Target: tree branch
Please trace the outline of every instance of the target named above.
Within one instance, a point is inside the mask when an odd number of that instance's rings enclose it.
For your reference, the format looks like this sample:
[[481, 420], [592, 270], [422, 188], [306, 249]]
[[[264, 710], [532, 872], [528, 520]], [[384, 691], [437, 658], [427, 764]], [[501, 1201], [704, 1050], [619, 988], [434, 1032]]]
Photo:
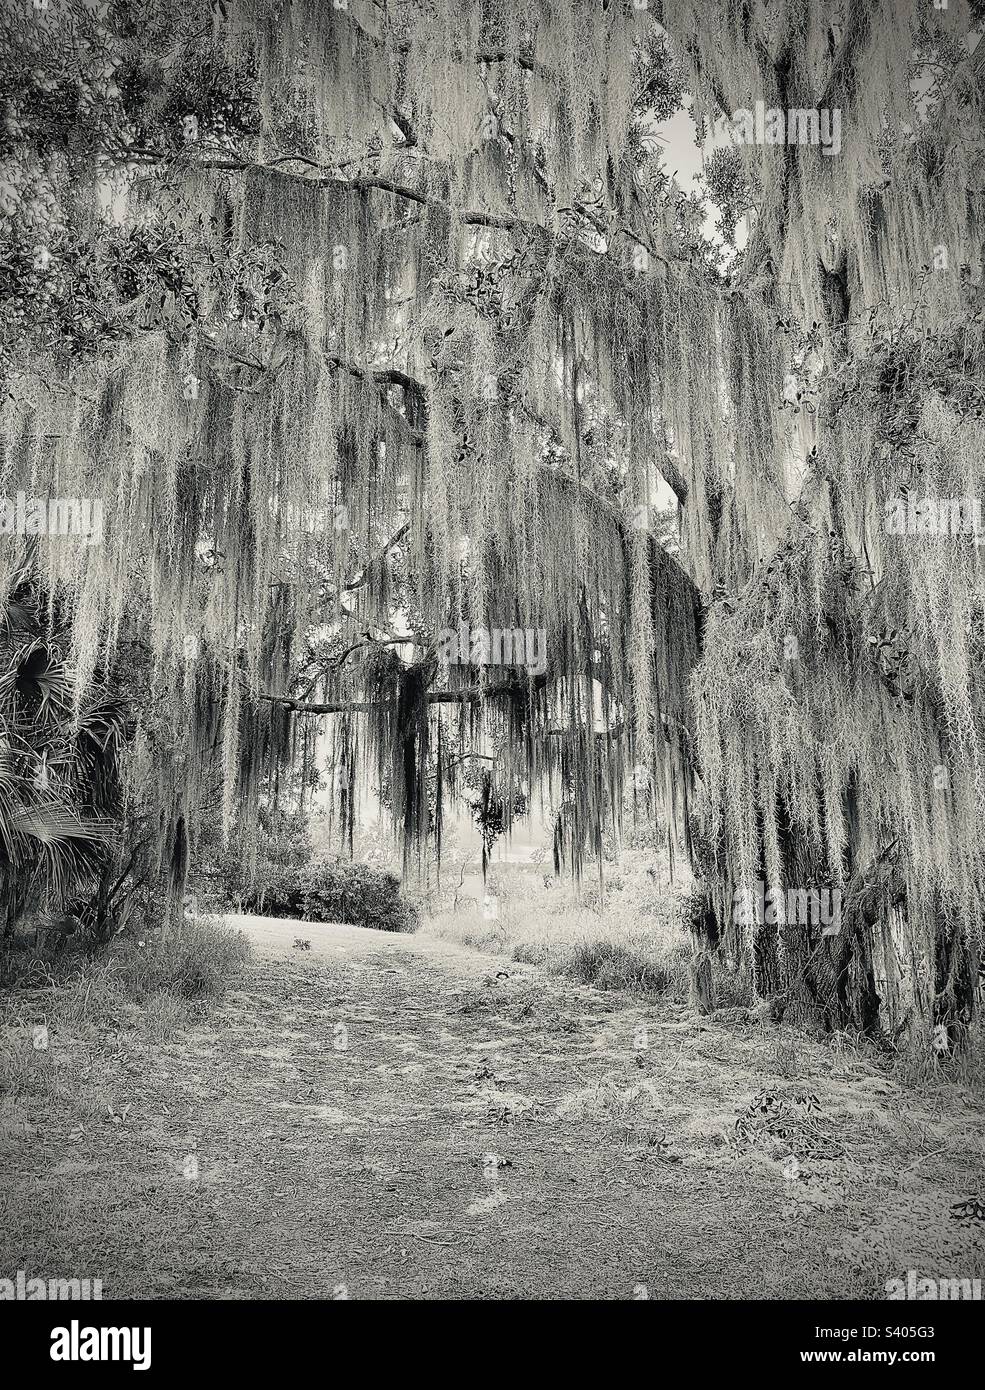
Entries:
[[[273, 703], [283, 708], [301, 713], [313, 714], [366, 713], [394, 707], [392, 701], [347, 702], [333, 702], [317, 703], [259, 692], [252, 698]], [[442, 690], [428, 691], [425, 698], [428, 704], [460, 704], [479, 703], [487, 699], [516, 692], [525, 688], [521, 683], [514, 681], [482, 687], [469, 687], [456, 690]], [[547, 675], [539, 675], [529, 682], [530, 688], [538, 688], [547, 682]]]

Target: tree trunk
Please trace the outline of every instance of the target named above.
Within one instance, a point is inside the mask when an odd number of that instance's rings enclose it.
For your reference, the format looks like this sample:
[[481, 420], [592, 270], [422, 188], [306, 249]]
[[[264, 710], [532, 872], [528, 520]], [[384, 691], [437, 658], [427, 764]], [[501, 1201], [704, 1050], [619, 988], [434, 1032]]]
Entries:
[[697, 949], [690, 963], [690, 1004], [702, 1015], [712, 1012], [716, 1006], [711, 957], [708, 951]]
[[970, 1041], [970, 1030], [975, 1014], [975, 997], [978, 969], [977, 951], [970, 947], [968, 934], [946, 909], [944, 903], [938, 899], [934, 906], [935, 947], [933, 1016], [934, 1045], [941, 1054], [956, 1056], [967, 1052]]

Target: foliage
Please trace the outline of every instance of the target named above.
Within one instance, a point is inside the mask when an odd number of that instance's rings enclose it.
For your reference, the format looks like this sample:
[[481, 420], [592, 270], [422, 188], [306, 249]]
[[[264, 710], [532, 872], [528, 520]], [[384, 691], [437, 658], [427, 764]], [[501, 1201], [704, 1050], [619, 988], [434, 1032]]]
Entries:
[[252, 845], [235, 838], [225, 846], [213, 827], [200, 836], [189, 885], [196, 907], [222, 911], [234, 910], [313, 921], [354, 923], [384, 930], [414, 930], [418, 912], [401, 892], [400, 878], [382, 863], [347, 860], [314, 852], [307, 814], [300, 811], [290, 813], [270, 805], [260, 807]]
[[671, 894], [655, 894], [646, 869], [653, 866], [653, 856], [631, 853], [621, 857], [622, 879], [610, 886], [603, 909], [596, 890], [563, 885], [544, 886], [542, 876], [510, 865], [493, 867], [487, 888], [495, 911], [457, 908], [437, 913], [428, 924], [428, 932], [458, 941], [601, 988], [684, 1000], [687, 996], [686, 962], [691, 950], [679, 919], [679, 904]]
[[[642, 42], [644, 15], [621, 17], [617, 68], [604, 24], [586, 9], [575, 30], [562, 9], [533, 41], [521, 29], [479, 26], [468, 38], [477, 53], [502, 38], [499, 93], [476, 83], [478, 124], [488, 126], [480, 200], [513, 208], [502, 232], [486, 226], [485, 212], [448, 219], [444, 199], [458, 159], [442, 132], [469, 124], [428, 115], [432, 68], [450, 43], [464, 78], [477, 64], [449, 10], [438, 27], [435, 49], [404, 61], [404, 40], [393, 31], [379, 36], [417, 89], [365, 104], [349, 80], [361, 61], [384, 88], [391, 78], [349, 11], [296, 3], [286, 30], [269, 4], [247, 5], [230, 28], [217, 8], [209, 43], [191, 7], [179, 7], [167, 45], [153, 22], [136, 42], [124, 14], [107, 8], [104, 39], [136, 75], [104, 98], [127, 106], [64, 136], [77, 164], [50, 177], [89, 211], [82, 232], [93, 255], [63, 257], [66, 267], [92, 263], [106, 289], [127, 256], [126, 284], [104, 295], [107, 308], [141, 300], [118, 334], [106, 318], [90, 325], [107, 358], [91, 375], [93, 415], [55, 431], [51, 465], [113, 508], [112, 541], [99, 555], [58, 557], [78, 593], [79, 648], [118, 629], [124, 595], [146, 580], [158, 685], [184, 700], [195, 743], [186, 762], [213, 770], [198, 737], [203, 697], [222, 708], [223, 829], [230, 832], [233, 806], [298, 738], [284, 708], [258, 711], [242, 696], [292, 679], [345, 703], [358, 683], [404, 707], [397, 720], [371, 718], [367, 738], [342, 723], [339, 798], [351, 820], [358, 762], [374, 766], [411, 838], [437, 818], [413, 769], [435, 745], [455, 740], [453, 721], [426, 738], [437, 674], [426, 649], [442, 626], [462, 620], [545, 626], [583, 676], [566, 691], [532, 693], [521, 669], [509, 668], [487, 722], [511, 763], [517, 720], [563, 720], [579, 745], [597, 645], [612, 680], [632, 626], [649, 622], [646, 605], [630, 613], [610, 565], [576, 593], [552, 555], [530, 571], [541, 533], [566, 529], [577, 553], [599, 529], [660, 587], [680, 588], [685, 616], [687, 585], [629, 533], [629, 419], [647, 442], [663, 435], [628, 392], [611, 402], [594, 386], [575, 433], [551, 404], [544, 418], [519, 391], [523, 359], [549, 378], [557, 345], [568, 342], [569, 378], [589, 346], [570, 337], [579, 319], [598, 317], [596, 269], [606, 270], [606, 199], [628, 197], [643, 145], [628, 166], [611, 166], [611, 189], [595, 188], [588, 149], [600, 149], [604, 127], [623, 138], [680, 100], [680, 70], [661, 35]], [[558, 130], [545, 143], [513, 83], [516, 69], [552, 86], [540, 54], [582, 54], [587, 40], [616, 98], [606, 106], [566, 90], [563, 115], [587, 141], [585, 159], [570, 167], [570, 140]], [[38, 377], [43, 359], [58, 376], [56, 343], [10, 343], [32, 370], [16, 380], [11, 422], [51, 421], [62, 407]], [[359, 660], [376, 644], [395, 641], [380, 619], [388, 594], [408, 613], [410, 648], [393, 670]], [[97, 150], [124, 180], [110, 217], [92, 206], [93, 187], [76, 165]], [[528, 225], [498, 167], [504, 150], [523, 146], [533, 166]], [[410, 511], [400, 491], [407, 466], [440, 508], [415, 509], [406, 545], [385, 544]], [[395, 196], [423, 208], [420, 237], [397, 225], [381, 240], [372, 229], [389, 217]], [[413, 327], [389, 288], [410, 276], [421, 300]], [[451, 706], [462, 703], [475, 668], [440, 678]], [[495, 455], [507, 439], [511, 479], [493, 507]], [[19, 135], [25, 148], [46, 138], [56, 112], [44, 110]], [[475, 560], [460, 574], [453, 532], [465, 527]], [[334, 134], [338, 110], [365, 112], [369, 125]], [[491, 579], [513, 597], [501, 613], [484, 612]], [[671, 648], [655, 664], [669, 707], [682, 686], [664, 671]], [[39, 268], [56, 292], [63, 261], [48, 248]], [[539, 220], [550, 202], [566, 204], [559, 233]], [[50, 35], [71, 69], [75, 29]], [[394, 344], [387, 357], [366, 358], [367, 333]], [[301, 37], [319, 60], [298, 68], [290, 56]], [[387, 112], [389, 149], [372, 129], [378, 104]], [[432, 355], [434, 382], [414, 375], [422, 351]], [[501, 524], [509, 511], [528, 514], [524, 535]], [[530, 782], [529, 766], [503, 769], [503, 782]], [[584, 823], [591, 822], [592, 784], [579, 785]], [[276, 478], [277, 506], [267, 508], [261, 476]], [[412, 456], [423, 447], [434, 480], [427, 484]], [[568, 754], [555, 743], [544, 763], [549, 774]], [[334, 246], [331, 267], [311, 256], [317, 244]], [[622, 275], [623, 248], [612, 244], [612, 273]], [[70, 284], [65, 302], [84, 303], [86, 295]], [[361, 644], [338, 635], [364, 624]], [[536, 186], [561, 179], [545, 202]], [[646, 635], [633, 637], [643, 667]], [[373, 328], [357, 306], [372, 302]], [[605, 389], [629, 380], [620, 367]], [[61, 334], [77, 360], [82, 344]], [[627, 207], [620, 236], [631, 244]], [[434, 163], [417, 158], [432, 143]], [[476, 467], [489, 485], [472, 486]]]
[[80, 708], [75, 705], [76, 692], [66, 660], [69, 638], [58, 604], [50, 605], [28, 563], [7, 570], [0, 578], [0, 895], [4, 903], [4, 933], [10, 932], [25, 914], [65, 913], [77, 895], [93, 890], [110, 852], [110, 839], [121, 818], [120, 762], [126, 714], [122, 702], [94, 683]]
[[216, 893], [225, 900], [242, 892], [255, 881], [261, 882], [283, 869], [296, 869], [307, 865], [313, 856], [306, 815], [300, 811], [290, 812], [266, 804], [258, 809], [256, 823], [251, 838], [235, 835], [226, 843], [214, 818], [204, 817], [196, 838], [196, 846], [189, 881], [190, 885], [205, 901]]
[[[144, 620], [151, 692], [180, 731], [156, 775], [162, 857], [182, 877], [190, 812], [216, 787], [224, 839], [312, 760], [317, 721], [330, 714], [332, 811], [351, 842], [362, 787], [384, 787], [405, 848], [440, 840], [443, 798], [468, 788], [462, 757], [488, 761], [504, 808], [544, 787], [559, 816], [556, 855], [576, 872], [620, 832], [626, 782], [644, 765], [669, 829], [708, 879], [706, 924], [760, 993], [786, 996], [808, 1026], [876, 1032], [914, 1012], [956, 1048], [966, 1039], [985, 879], [982, 850], [982, 552], [969, 535], [899, 535], [883, 523], [890, 507], [916, 495], [978, 498], [983, 453], [981, 7], [877, 0], [838, 17], [803, 0], [771, 5], [675, 0], [647, 7], [539, 0], [529, 13], [500, 3], [341, 7], [300, 0], [175, 7], [141, 6], [139, 28], [122, 5], [73, 3], [10, 38], [26, 61], [3, 79], [12, 111], [5, 179], [8, 398], [1, 423], [3, 484], [100, 498], [111, 520], [101, 548], [40, 542], [45, 587], [72, 595], [72, 653], [80, 701], [133, 610]], [[843, 887], [849, 919], [840, 940], [735, 930], [730, 894], [754, 880]], [[664, 166], [655, 122], [681, 110], [686, 82], [699, 131], [732, 129], [727, 150], [709, 153], [703, 189], [684, 194]], [[732, 117], [760, 100], [779, 111], [838, 112], [844, 144], [738, 142]], [[544, 670], [512, 651], [499, 663], [446, 644], [461, 628], [545, 634]], [[717, 244], [702, 237], [711, 198], [719, 211]], [[42, 205], [54, 235], [32, 255]]]
[[473, 819], [480, 832], [482, 844], [482, 863], [483, 875], [487, 873], [491, 852], [501, 835], [510, 828], [514, 817], [521, 817], [526, 812], [526, 797], [517, 791], [510, 801], [497, 794], [492, 775], [485, 770], [474, 779], [478, 782], [477, 793], [474, 797], [466, 798]]
[[359, 863], [340, 859], [300, 865], [270, 866], [263, 880], [230, 898], [232, 904], [242, 911], [315, 922], [340, 922], [387, 931], [413, 931], [417, 924], [417, 911], [401, 896], [399, 876]]
[[[0, 230], [4, 231], [0, 273], [4, 323], [0, 341], [0, 372], [15, 373], [39, 359], [64, 364], [100, 354], [168, 315], [187, 325], [199, 315], [189, 264], [202, 254], [198, 238], [184, 243], [177, 223], [166, 214], [121, 224], [116, 212], [126, 197], [125, 181], [146, 157], [146, 144], [169, 134], [172, 146], [180, 145], [185, 127], [175, 114], [175, 106], [195, 119], [196, 139], [220, 145], [230, 129], [244, 134], [242, 82], [198, 29], [198, 43], [171, 65], [167, 60], [169, 17], [161, 6], [142, 0], [124, 5], [117, 0], [14, 0], [0, 19], [0, 96], [5, 114], [0, 133]], [[174, 18], [190, 43], [193, 6], [174, 6]]]
[[85, 1026], [115, 1035], [135, 1021], [141, 1029], [165, 1035], [201, 1017], [217, 1004], [251, 957], [248, 938], [211, 918], [184, 921], [180, 930], [162, 933], [159, 926], [145, 925], [146, 936], [131, 931], [114, 939], [103, 952], [82, 954], [76, 946], [54, 955], [24, 950], [5, 950], [0, 960], [6, 1017], [12, 1019], [41, 1006], [46, 1023], [54, 1028]]

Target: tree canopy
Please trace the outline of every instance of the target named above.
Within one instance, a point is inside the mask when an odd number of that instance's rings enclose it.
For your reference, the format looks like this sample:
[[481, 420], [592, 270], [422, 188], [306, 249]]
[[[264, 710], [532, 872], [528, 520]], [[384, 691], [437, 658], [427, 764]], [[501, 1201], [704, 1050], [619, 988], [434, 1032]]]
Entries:
[[[981, 921], [983, 578], [977, 534], [965, 526], [891, 525], [926, 499], [978, 499], [983, 458], [982, 125], [985, 67], [978, 5], [848, 0], [834, 12], [810, 3], [540, 0], [529, 6], [421, 0], [227, 0], [169, 5], [48, 0], [5, 18], [0, 183], [4, 492], [98, 500], [106, 523], [99, 545], [31, 537], [42, 585], [69, 603], [77, 700], [135, 629], [146, 645], [148, 702], [167, 704], [175, 738], [153, 745], [165, 855], [179, 882], [194, 805], [220, 768], [225, 828], [286, 768], [309, 755], [320, 716], [333, 713], [339, 812], [352, 821], [362, 778], [384, 782], [407, 847], [434, 833], [471, 757], [491, 762], [501, 805], [527, 804], [542, 785], [562, 804], [557, 849], [576, 868], [622, 811], [626, 780], [639, 774], [705, 881], [704, 942], [744, 960], [763, 993], [785, 993], [812, 1025], [872, 1029], [876, 976], [951, 1039], [964, 1025]], [[847, 926], [836, 943], [735, 922], [734, 893], [755, 880], [843, 887]], [[659, 124], [687, 103], [701, 137], [726, 117], [734, 131], [706, 163], [707, 202], [677, 186], [663, 152]], [[767, 109], [838, 117], [839, 142], [743, 140], [736, 114]], [[544, 667], [491, 663], [481, 644], [448, 661], [447, 633], [543, 632]]]

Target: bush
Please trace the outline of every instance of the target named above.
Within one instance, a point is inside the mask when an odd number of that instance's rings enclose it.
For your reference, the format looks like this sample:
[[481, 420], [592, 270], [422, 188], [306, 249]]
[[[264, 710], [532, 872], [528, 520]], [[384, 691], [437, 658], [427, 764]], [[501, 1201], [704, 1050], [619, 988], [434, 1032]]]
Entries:
[[633, 943], [601, 939], [580, 942], [572, 948], [567, 970], [583, 982], [601, 989], [619, 989], [650, 995], [664, 995], [680, 992], [684, 970], [683, 947], [667, 953], [664, 959], [656, 959]]
[[340, 922], [394, 932], [414, 932], [418, 924], [418, 910], [400, 894], [400, 879], [394, 874], [367, 864], [343, 860], [333, 860], [304, 865], [267, 866], [264, 884], [240, 894], [239, 905], [242, 911], [314, 922]]

